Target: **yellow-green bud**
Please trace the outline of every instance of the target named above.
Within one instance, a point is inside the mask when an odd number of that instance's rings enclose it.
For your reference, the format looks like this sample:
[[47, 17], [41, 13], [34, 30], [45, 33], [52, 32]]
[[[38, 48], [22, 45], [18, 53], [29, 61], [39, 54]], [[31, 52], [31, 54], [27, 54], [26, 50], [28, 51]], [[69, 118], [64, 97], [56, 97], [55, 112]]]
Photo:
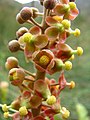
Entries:
[[72, 81], [70, 83], [70, 89], [76, 88], [75, 87], [75, 83], [76, 82]]
[[20, 107], [19, 111], [21, 116], [24, 116], [28, 114], [28, 112], [26, 106], [21, 106], [23, 107]]
[[75, 9], [76, 7], [76, 6], [75, 2], [69, 2], [70, 9]]
[[53, 95], [49, 97], [46, 102], [47, 102], [48, 105], [53, 105], [56, 101], [56, 97]]
[[74, 54], [68, 59], [70, 60], [74, 60], [75, 57]]
[[77, 55], [80, 56], [83, 54], [83, 49], [81, 47], [77, 47]]
[[72, 68], [72, 63], [70, 61], [66, 61], [65, 64], [65, 69], [67, 70], [71, 70]]
[[63, 115], [63, 118], [67, 119], [70, 115], [70, 113], [67, 109]]
[[74, 36], [76, 37], [80, 36], [80, 31], [77, 27], [74, 32]]
[[8, 108], [6, 104], [2, 105], [2, 110], [5, 112], [9, 111], [8, 110]]
[[25, 42], [30, 42], [31, 38], [32, 40], [33, 35], [30, 33], [25, 33], [23, 36], [24, 43]]
[[4, 114], [4, 118], [8, 118], [9, 116], [9, 112], [5, 112]]
[[71, 22], [69, 20], [65, 19], [61, 22], [65, 29], [69, 29], [71, 25]]
[[61, 111], [60, 111], [62, 115], [62, 117], [66, 119], [70, 116], [70, 113], [64, 106]]

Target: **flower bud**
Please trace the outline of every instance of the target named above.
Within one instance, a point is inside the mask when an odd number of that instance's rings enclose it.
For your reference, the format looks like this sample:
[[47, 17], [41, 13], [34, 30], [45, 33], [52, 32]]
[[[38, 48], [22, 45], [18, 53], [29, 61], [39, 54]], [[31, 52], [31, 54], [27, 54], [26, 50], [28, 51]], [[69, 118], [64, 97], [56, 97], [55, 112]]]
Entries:
[[28, 32], [28, 29], [25, 27], [21, 27], [16, 33], [17, 38], [18, 38], [23, 35], [23, 34]]
[[32, 12], [31, 8], [27, 7], [24, 7], [20, 12], [20, 14], [21, 18], [25, 21], [29, 20], [32, 16]]
[[56, 0], [44, 0], [44, 4], [43, 2], [45, 8], [47, 9], [51, 9], [50, 10], [54, 8], [56, 4]]
[[26, 21], [22, 19], [20, 13], [18, 13], [16, 17], [16, 21], [21, 24], [25, 23]]
[[5, 65], [6, 69], [11, 70], [9, 69], [16, 68], [18, 67], [18, 60], [14, 57], [8, 57], [6, 62]]
[[24, 116], [28, 114], [28, 112], [26, 108], [26, 106], [22, 106], [19, 110], [21, 116]]
[[16, 51], [20, 50], [20, 45], [18, 41], [17, 40], [13, 40], [9, 42], [8, 46], [10, 51], [13, 52], [18, 52]]

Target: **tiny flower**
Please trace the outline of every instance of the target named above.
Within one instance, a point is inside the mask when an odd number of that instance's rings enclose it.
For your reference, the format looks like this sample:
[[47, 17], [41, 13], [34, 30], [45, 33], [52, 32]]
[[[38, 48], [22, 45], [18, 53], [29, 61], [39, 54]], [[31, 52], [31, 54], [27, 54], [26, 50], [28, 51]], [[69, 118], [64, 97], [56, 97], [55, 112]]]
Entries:
[[5, 65], [6, 69], [11, 70], [9, 69], [16, 68], [18, 67], [18, 60], [14, 57], [8, 57], [6, 62]]
[[25, 74], [23, 70], [19, 68], [12, 68], [9, 72], [9, 79], [13, 85], [17, 86], [21, 84], [22, 84], [22, 83], [25, 78]]
[[58, 50], [56, 50], [55, 55], [56, 57], [62, 59], [62, 61], [65, 61], [71, 58], [71, 57], [74, 53], [72, 52], [74, 51], [69, 45], [65, 44], [62, 44], [61, 43], [57, 44], [57, 46]]
[[72, 63], [70, 61], [66, 61], [65, 64], [65, 69], [67, 70], [71, 70], [72, 68]]
[[54, 57], [53, 53], [49, 50], [47, 49], [43, 49], [45, 50], [38, 51], [33, 54], [33, 61], [35, 62], [36, 66], [37, 69], [41, 71], [46, 71], [47, 68], [51, 61]]
[[8, 106], [5, 104], [3, 105], [2, 106], [2, 110], [5, 112], [9, 111], [8, 110]]
[[83, 49], [81, 47], [77, 47], [77, 55], [80, 56], [83, 54]]
[[53, 74], [62, 70], [66, 67], [65, 66], [62, 60], [60, 59], [56, 59], [58, 58], [54, 59], [53, 59], [47, 68], [47, 73], [52, 74]]
[[4, 118], [8, 118], [9, 116], [9, 112], [5, 112], [4, 114]]
[[45, 99], [49, 97], [47, 96], [51, 96], [51, 93], [47, 84], [44, 80], [37, 80], [36, 82], [35, 80], [34, 87], [35, 92], [39, 97], [44, 98], [45, 98]]
[[73, 55], [68, 59], [70, 60], [74, 60], [75, 56]]
[[48, 105], [53, 105], [56, 101], [56, 97], [53, 95], [49, 97], [48, 98], [46, 101]]
[[71, 25], [70, 21], [66, 19], [62, 20], [59, 20], [59, 16], [54, 18], [55, 17], [47, 16], [46, 19], [46, 23], [51, 27], [49, 27], [45, 30], [45, 34], [48, 36], [49, 40], [53, 40], [57, 39], [58, 36], [60, 38], [58, 39], [62, 42], [65, 42], [66, 38], [70, 35], [68, 35], [69, 31], [66, 30], [69, 29]]
[[61, 108], [63, 109], [59, 111], [61, 112], [63, 118], [67, 119], [70, 115], [70, 112], [64, 107]]
[[80, 30], [76, 28], [74, 32], [74, 36], [76, 37], [80, 36]]
[[24, 116], [28, 114], [28, 111], [26, 107], [25, 106], [21, 106], [23, 107], [20, 107], [19, 111], [21, 116]]
[[79, 12], [75, 4], [76, 3], [71, 2], [73, 3], [70, 3], [69, 0], [61, 0], [61, 2], [55, 6], [54, 11], [56, 15], [63, 15], [63, 16], [65, 19], [74, 20], [77, 16], [79, 13]]
[[17, 40], [13, 40], [9, 42], [8, 46], [10, 51], [13, 52], [18, 52], [16, 51], [20, 50], [20, 45], [18, 41]]

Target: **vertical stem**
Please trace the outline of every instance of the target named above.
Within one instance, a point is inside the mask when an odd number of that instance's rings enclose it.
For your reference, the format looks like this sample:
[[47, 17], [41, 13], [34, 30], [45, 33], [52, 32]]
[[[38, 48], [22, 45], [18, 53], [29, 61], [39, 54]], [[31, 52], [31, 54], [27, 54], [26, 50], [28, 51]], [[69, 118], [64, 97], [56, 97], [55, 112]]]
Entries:
[[42, 71], [37, 70], [36, 76], [36, 80], [41, 79], [43, 79], [44, 81], [45, 77], [45, 72], [40, 72]]
[[47, 16], [49, 12], [48, 9], [44, 8], [44, 15], [42, 21], [42, 30], [43, 28], [42, 32], [44, 33], [44, 31], [47, 27], [47, 25], [45, 21], [46, 17]]
[[[38, 70], [37, 69], [35, 81], [36, 80], [42, 79], [45, 80], [45, 72], [42, 72]], [[41, 106], [37, 107], [39, 108], [33, 109], [35, 108], [32, 109], [33, 117], [35, 117], [39, 115], [40, 113]]]

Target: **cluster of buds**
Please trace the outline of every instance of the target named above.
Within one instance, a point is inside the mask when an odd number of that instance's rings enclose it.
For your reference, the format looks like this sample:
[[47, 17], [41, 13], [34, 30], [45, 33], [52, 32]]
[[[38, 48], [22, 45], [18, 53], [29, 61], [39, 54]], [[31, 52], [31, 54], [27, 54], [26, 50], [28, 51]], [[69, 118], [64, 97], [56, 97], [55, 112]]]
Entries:
[[[67, 71], [72, 69], [72, 64], [71, 60], [74, 60], [75, 55], [81, 56], [83, 54], [83, 50], [81, 47], [77, 47], [75, 50], [70, 47], [66, 42], [67, 38], [71, 35], [73, 35], [77, 38], [80, 34], [80, 30], [77, 28], [74, 30], [71, 29], [71, 21], [72, 21], [76, 18], [79, 13], [79, 12], [76, 5], [74, 0], [40, 0], [40, 2], [43, 6], [44, 11], [41, 14], [38, 9], [34, 8], [25, 7], [20, 10], [16, 17], [17, 22], [21, 24], [25, 23], [34, 24], [32, 25], [34, 26], [29, 29], [25, 27], [21, 27], [16, 33], [16, 35], [17, 39], [15, 40], [10, 41], [8, 45], [11, 52], [16, 52], [20, 50], [24, 53], [25, 57], [28, 62], [31, 61], [33, 62], [36, 69], [36, 73], [30, 73], [32, 72], [26, 70], [19, 65], [19, 61], [14, 57], [10, 56], [12, 57], [7, 58], [7, 60], [5, 64], [5, 66], [9, 71], [9, 79], [11, 84], [19, 88], [21, 93], [8, 107], [6, 104], [2, 105], [2, 109], [4, 112], [4, 117], [6, 118], [10, 117], [14, 120], [48, 120], [46, 119], [54, 120], [54, 115], [61, 113], [62, 118], [66, 119], [69, 117], [70, 113], [66, 108], [61, 106], [60, 100], [60, 96], [61, 91], [67, 87], [71, 89], [75, 88], [75, 83], [76, 82], [72, 81], [68, 83], [64, 75], [64, 71]], [[55, 73], [60, 72], [60, 77], [56, 80], [52, 78], [53, 79], [48, 79], [45, 74], [49, 74], [51, 75]], [[34, 18], [39, 17], [37, 16], [42, 16], [42, 21], [40, 25]], [[10, 111], [14, 112], [12, 115]]]

